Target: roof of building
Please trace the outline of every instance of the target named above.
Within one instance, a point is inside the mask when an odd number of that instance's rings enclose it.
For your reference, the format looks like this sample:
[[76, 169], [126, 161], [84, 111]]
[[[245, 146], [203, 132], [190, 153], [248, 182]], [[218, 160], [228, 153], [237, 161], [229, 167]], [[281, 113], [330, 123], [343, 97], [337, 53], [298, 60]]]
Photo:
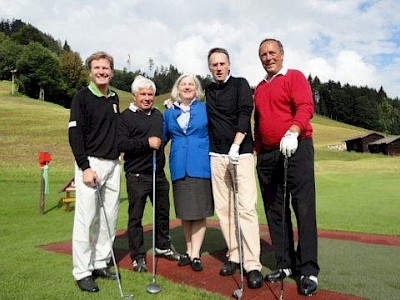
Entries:
[[400, 136], [389, 136], [391, 137], [386, 137], [370, 143], [368, 144], [390, 144], [399, 139], [400, 139]]

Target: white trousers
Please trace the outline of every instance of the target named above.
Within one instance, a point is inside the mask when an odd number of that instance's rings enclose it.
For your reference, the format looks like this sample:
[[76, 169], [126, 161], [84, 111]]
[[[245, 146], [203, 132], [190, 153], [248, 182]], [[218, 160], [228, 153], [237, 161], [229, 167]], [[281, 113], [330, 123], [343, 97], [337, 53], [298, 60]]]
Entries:
[[[75, 177], [76, 195], [74, 221], [72, 239], [73, 275], [76, 281], [91, 275], [94, 269], [98, 269], [105, 268], [111, 259], [111, 255], [110, 240], [108, 235], [107, 226], [102, 209], [99, 204], [97, 190], [83, 183], [83, 171], [75, 164]], [[110, 228], [112, 242], [114, 241], [115, 235], [115, 229], [117, 220], [120, 192], [120, 159], [110, 160], [93, 157], [89, 157], [90, 165], [93, 170], [99, 175], [100, 179], [99, 187]]]
[[[255, 161], [253, 155], [241, 155], [237, 166], [238, 192], [238, 200], [239, 218], [242, 231], [243, 249], [243, 263], [244, 269], [248, 272], [255, 270], [261, 270], [262, 266], [260, 262], [260, 241], [258, 215], [256, 210], [257, 200], [257, 191], [255, 173]], [[215, 210], [220, 222], [220, 227], [228, 248], [227, 256], [228, 260], [239, 263], [239, 251], [235, 225], [233, 179], [233, 166], [230, 164], [228, 156], [211, 156], [211, 167], [212, 187], [215, 206]]]

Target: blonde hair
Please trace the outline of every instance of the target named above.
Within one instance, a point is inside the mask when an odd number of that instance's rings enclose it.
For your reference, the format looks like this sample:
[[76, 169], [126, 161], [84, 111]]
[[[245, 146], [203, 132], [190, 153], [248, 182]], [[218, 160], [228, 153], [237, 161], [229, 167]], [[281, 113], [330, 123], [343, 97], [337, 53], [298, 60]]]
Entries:
[[91, 69], [91, 64], [93, 60], [105, 59], [109, 61], [111, 70], [114, 70], [114, 61], [113, 57], [109, 54], [103, 51], [97, 51], [89, 56], [86, 61], [86, 64], [89, 70]]
[[196, 88], [196, 92], [195, 97], [200, 100], [204, 95], [204, 91], [203, 90], [200, 82], [198, 78], [193, 74], [182, 74], [175, 82], [172, 88], [171, 93], [171, 97], [175, 100], [180, 100], [179, 97], [178, 87], [180, 83], [184, 78], [189, 77], [193, 79], [195, 83]]

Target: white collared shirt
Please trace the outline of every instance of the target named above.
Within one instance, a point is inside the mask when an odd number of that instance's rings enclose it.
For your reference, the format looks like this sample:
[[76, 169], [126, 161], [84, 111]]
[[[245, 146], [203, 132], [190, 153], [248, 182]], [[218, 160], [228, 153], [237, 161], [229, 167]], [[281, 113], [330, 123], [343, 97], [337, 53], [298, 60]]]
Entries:
[[289, 69], [283, 66], [280, 70], [269, 79], [268, 78], [268, 74], [265, 76], [263, 80], [267, 82], [271, 82], [276, 76], [281, 75], [286, 75], [286, 74], [288, 70]]
[[153, 108], [153, 107], [151, 108], [149, 112], [145, 112], [137, 107], [134, 103], [130, 103], [129, 108], [130, 110], [134, 112], [141, 111], [142, 111], [148, 115], [151, 115]]

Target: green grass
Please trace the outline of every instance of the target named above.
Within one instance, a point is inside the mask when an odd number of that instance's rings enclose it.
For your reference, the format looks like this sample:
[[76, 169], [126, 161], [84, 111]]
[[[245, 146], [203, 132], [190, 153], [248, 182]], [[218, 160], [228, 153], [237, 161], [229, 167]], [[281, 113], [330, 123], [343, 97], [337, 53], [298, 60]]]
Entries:
[[[0, 81], [0, 221], [1, 237], [0, 260], [1, 271], [0, 276], [1, 299], [114, 299], [117, 293], [115, 282], [102, 282], [102, 291], [94, 296], [82, 293], [75, 287], [71, 271], [71, 257], [41, 250], [39, 246], [71, 239], [73, 213], [67, 213], [58, 204], [61, 188], [73, 174], [73, 159], [67, 139], [68, 110], [51, 103], [29, 99], [22, 96], [10, 97], [10, 81]], [[399, 195], [400, 191], [400, 158], [381, 155], [349, 152], [336, 152], [329, 150], [329, 146], [343, 143], [346, 139], [363, 134], [366, 130], [332, 121], [326, 118], [317, 116], [312, 120], [315, 131], [317, 203], [318, 225], [319, 229], [400, 235], [400, 225], [398, 214], [400, 207]], [[339, 241], [328, 241], [324, 239], [320, 244], [321, 276], [321, 288], [360, 295], [372, 299], [395, 299], [399, 292], [394, 282], [400, 275], [400, 267], [394, 263], [400, 255], [400, 249], [396, 247], [368, 246]], [[122, 270], [124, 289], [134, 294], [136, 299], [224, 299], [217, 295], [170, 282], [162, 278], [158, 278], [164, 292], [159, 295], [147, 295], [145, 288], [151, 279], [150, 274], [144, 275]], [[46, 198], [46, 215], [39, 215], [40, 170], [37, 159], [37, 151], [48, 151], [54, 156], [50, 164], [50, 193]], [[123, 178], [121, 189], [122, 194], [118, 224], [118, 229], [126, 229], [127, 219], [127, 202], [125, 181]], [[118, 91], [121, 99], [121, 109], [126, 108], [131, 100], [129, 93]], [[261, 198], [258, 207], [260, 223], [266, 224]], [[151, 223], [151, 208], [148, 204], [143, 223]], [[161, 108], [161, 101], [166, 96], [158, 96], [156, 105]], [[171, 207], [171, 219], [176, 215]], [[377, 286], [382, 287], [377, 294]]]

